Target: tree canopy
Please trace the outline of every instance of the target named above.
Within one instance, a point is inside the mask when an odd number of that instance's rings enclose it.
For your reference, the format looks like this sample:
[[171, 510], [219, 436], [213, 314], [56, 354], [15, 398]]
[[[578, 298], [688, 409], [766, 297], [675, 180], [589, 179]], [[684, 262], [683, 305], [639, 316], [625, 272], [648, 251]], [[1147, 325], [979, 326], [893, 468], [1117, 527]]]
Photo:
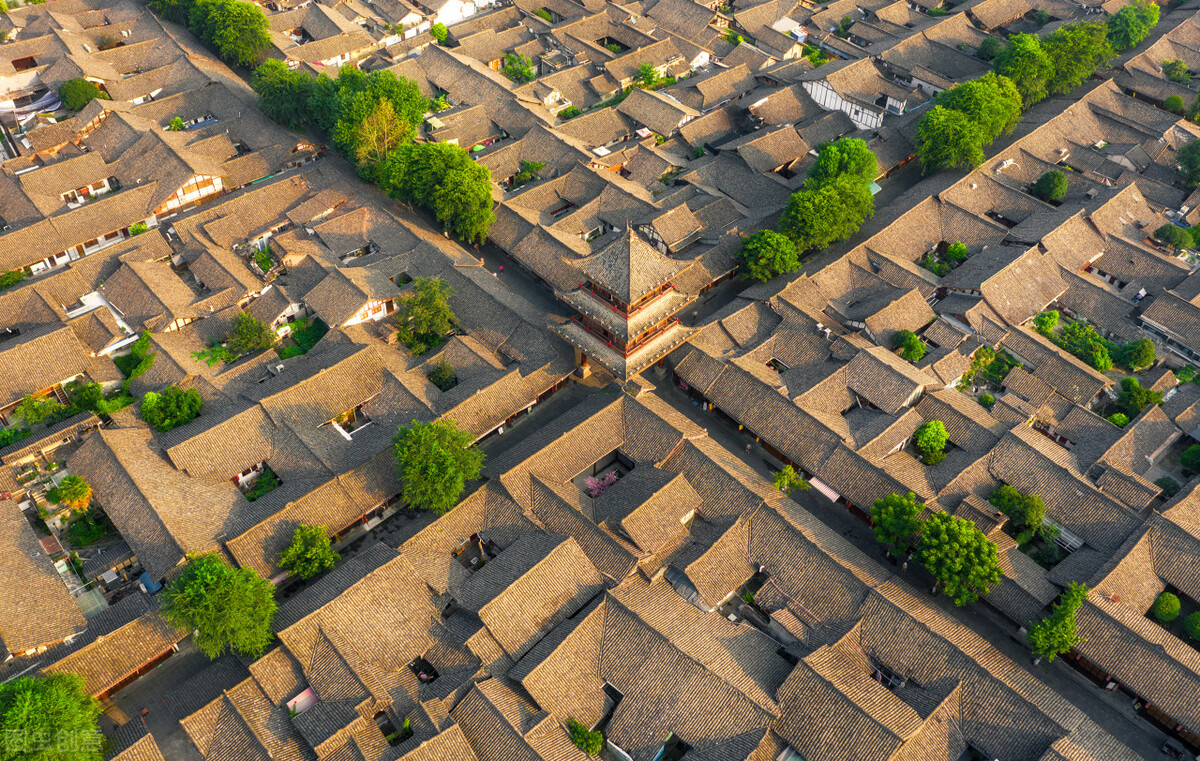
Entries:
[[1126, 377], [1121, 382], [1120, 391], [1118, 395], [1118, 403], [1131, 419], [1137, 416], [1145, 407], [1162, 403], [1163, 393], [1143, 387], [1138, 379], [1133, 377]]
[[1050, 94], [1067, 94], [1093, 74], [1097, 69], [1110, 63], [1116, 55], [1109, 41], [1106, 26], [1099, 22], [1081, 22], [1060, 27], [1042, 40], [1042, 48], [1050, 59], [1053, 71], [1046, 86]]
[[1010, 78], [1021, 95], [1023, 108], [1027, 109], [1047, 96], [1049, 82], [1054, 73], [1054, 63], [1043, 48], [1039, 38], [1032, 34], [1016, 34], [1009, 38], [1007, 46], [994, 58], [995, 72]]
[[922, 424], [915, 432], [915, 444], [922, 454], [926, 465], [934, 465], [944, 459], [944, 449], [948, 441], [948, 435], [944, 423], [939, 420], [929, 420]]
[[271, 43], [269, 24], [261, 8], [253, 3], [236, 0], [150, 0], [150, 7], [168, 19], [186, 23], [190, 31], [204, 43], [210, 47], [225, 61], [247, 68], [257, 63]]
[[87, 509], [90, 503], [93, 492], [91, 485], [83, 478], [77, 475], [67, 475], [58, 486], [50, 490], [53, 494], [52, 501], [66, 505], [73, 510], [82, 511]]
[[1022, 96], [1010, 78], [990, 72], [982, 77], [962, 83], [938, 94], [933, 100], [936, 105], [963, 113], [978, 127], [983, 148], [989, 145], [997, 138], [1011, 133], [1020, 120], [1022, 111]]
[[970, 521], [941, 512], [935, 512], [924, 522], [918, 553], [919, 560], [958, 606], [978, 600], [980, 596], [988, 594], [993, 586], [999, 583], [1003, 575], [998, 563], [997, 547]]
[[797, 489], [802, 491], [810, 489], [810, 483], [797, 473], [792, 465], [789, 464], [784, 466], [781, 470], [775, 473], [774, 484], [781, 492], [788, 494]]
[[483, 242], [494, 219], [490, 171], [483, 165], [472, 160], [462, 148], [446, 143], [406, 143], [393, 151], [378, 169], [378, 184], [392, 198], [429, 207], [448, 230], [464, 240]]
[[258, 103], [260, 110], [269, 118], [290, 128], [296, 128], [307, 119], [307, 103], [312, 92], [314, 79], [301, 71], [289, 69], [284, 62], [276, 59], [268, 59], [254, 69], [251, 78], [251, 86], [258, 95]]
[[225, 342], [226, 348], [235, 355], [241, 355], [263, 350], [272, 347], [278, 338], [274, 330], [267, 324], [247, 312], [239, 312], [234, 318], [231, 324], [231, 331]]
[[96, 98], [109, 99], [108, 95], [100, 89], [97, 85], [86, 79], [79, 77], [64, 82], [59, 89], [59, 97], [63, 105], [70, 110], [77, 111], [81, 110], [89, 103]]
[[1149, 367], [1156, 361], [1156, 351], [1154, 343], [1149, 338], [1143, 337], [1133, 341], [1129, 342], [1120, 347], [1118, 354], [1119, 362], [1130, 370], [1136, 372]]
[[808, 179], [818, 184], [824, 184], [840, 178], [852, 179], [864, 185], [871, 184], [879, 174], [877, 159], [869, 149], [865, 141], [858, 138], [843, 138], [833, 142], [824, 144], [820, 147], [817, 160], [809, 170]]
[[160, 432], [165, 432], [189, 422], [198, 416], [203, 406], [203, 399], [195, 388], [183, 389], [174, 385], [166, 385], [160, 393], [148, 392], [143, 396], [140, 412], [142, 419]]
[[1039, 177], [1032, 187], [1032, 194], [1046, 202], [1056, 202], [1062, 200], [1068, 189], [1068, 181], [1066, 175], [1060, 170], [1048, 170]]
[[333, 568], [341, 556], [331, 547], [331, 541], [325, 526], [301, 524], [294, 531], [292, 543], [280, 556], [279, 567], [285, 569], [301, 579], [308, 579], [325, 570]]
[[1160, 622], [1165, 623], [1169, 623], [1179, 616], [1181, 609], [1181, 602], [1177, 596], [1169, 592], [1162, 592], [1157, 597], [1151, 607], [1149, 613]]
[[907, 550], [920, 530], [922, 525], [919, 517], [925, 506], [917, 501], [915, 494], [911, 492], [904, 496], [895, 493], [876, 500], [870, 511], [875, 536], [877, 541], [894, 554], [901, 554]]
[[800, 259], [795, 245], [789, 237], [771, 230], [762, 230], [746, 238], [736, 256], [741, 263], [742, 278], [747, 279], [756, 279], [765, 282], [779, 275], [794, 272], [800, 269]]
[[1002, 484], [989, 497], [989, 502], [1012, 520], [1015, 527], [1022, 530], [1036, 530], [1042, 525], [1046, 508], [1042, 499], [1034, 494], [1023, 494], [1015, 488], [1007, 484]]
[[1146, 38], [1159, 21], [1160, 11], [1159, 6], [1152, 0], [1134, 0], [1134, 2], [1122, 8], [1115, 14], [1110, 15], [1107, 20], [1108, 36], [1113, 48], [1119, 52], [1135, 46]]
[[1067, 652], [1082, 640], [1076, 632], [1075, 615], [1086, 597], [1089, 588], [1073, 581], [1055, 605], [1051, 614], [1035, 624], [1027, 632], [1027, 639], [1033, 652], [1039, 656], [1046, 657], [1050, 663], [1058, 656]]
[[1153, 238], [1177, 250], [1192, 246], [1192, 236], [1188, 231], [1172, 223], [1168, 222], [1153, 231]]
[[[1178, 150], [1176, 154], [1176, 160], [1179, 165], [1185, 187], [1189, 190], [1195, 189], [1200, 182], [1200, 140], [1193, 140]], [[1200, 102], [1200, 95], [1197, 100]]]
[[983, 162], [983, 135], [979, 126], [965, 113], [935, 104], [922, 118], [917, 127], [916, 136], [916, 149], [924, 172], [928, 173], [960, 167], [975, 168]]
[[501, 69], [501, 73], [512, 81], [519, 84], [531, 81], [536, 77], [536, 71], [531, 60], [528, 56], [514, 52], [508, 52], [504, 59], [504, 64]]
[[97, 721], [101, 711], [100, 703], [85, 692], [84, 682], [78, 675], [64, 672], [56, 672], [43, 676], [23, 676], [0, 685], [0, 761], [102, 761], [105, 739], [99, 730]]
[[477, 477], [482, 469], [484, 454], [472, 446], [473, 438], [470, 433], [463, 431], [449, 418], [427, 423], [414, 420], [410, 426], [401, 426], [393, 441], [397, 471], [403, 485], [402, 496], [413, 508], [430, 510], [439, 514], [448, 511], [456, 504], [468, 481]]
[[924, 343], [913, 332], [906, 330], [901, 330], [894, 333], [892, 339], [892, 345], [894, 349], [898, 349], [903, 358], [911, 362], [916, 362], [924, 357], [926, 350]]
[[442, 343], [453, 328], [456, 317], [448, 301], [454, 292], [453, 288], [441, 278], [414, 278], [411, 292], [404, 300], [394, 318], [399, 338], [409, 349], [414, 356], [423, 354]]
[[979, 45], [975, 55], [981, 60], [987, 62], [992, 61], [1004, 47], [1004, 42], [995, 37], [989, 36]]
[[234, 569], [225, 563], [216, 552], [191, 555], [181, 575], [160, 594], [162, 615], [170, 622], [183, 628], [196, 631], [193, 640], [198, 649], [212, 660], [228, 649], [243, 656], [258, 657], [265, 651], [273, 637], [271, 626], [277, 606], [272, 585], [250, 568]]

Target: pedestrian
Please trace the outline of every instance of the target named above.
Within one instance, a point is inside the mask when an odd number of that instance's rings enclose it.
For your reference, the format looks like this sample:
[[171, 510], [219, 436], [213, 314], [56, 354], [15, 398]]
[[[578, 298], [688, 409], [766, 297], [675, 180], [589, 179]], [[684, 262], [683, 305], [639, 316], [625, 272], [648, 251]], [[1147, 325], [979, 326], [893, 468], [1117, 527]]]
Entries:
[[499, 267], [499, 272], [501, 272], [502, 273], [504, 269], [504, 267], [505, 266], [501, 265]]

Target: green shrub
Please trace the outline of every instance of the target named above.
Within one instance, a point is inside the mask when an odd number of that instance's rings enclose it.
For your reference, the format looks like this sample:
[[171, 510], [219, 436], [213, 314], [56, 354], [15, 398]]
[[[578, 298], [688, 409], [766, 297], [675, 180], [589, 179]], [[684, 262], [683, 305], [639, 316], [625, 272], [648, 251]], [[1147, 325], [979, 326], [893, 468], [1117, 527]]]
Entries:
[[1123, 428], [1128, 424], [1129, 420], [1128, 416], [1123, 413], [1118, 412], [1108, 416], [1107, 420], [1118, 427]]
[[1176, 379], [1181, 383], [1187, 383], [1193, 381], [1196, 377], [1197, 369], [1193, 366], [1188, 365], [1175, 372]]
[[1061, 201], [1068, 189], [1068, 181], [1066, 176], [1061, 170], [1049, 170], [1040, 176], [1032, 188], [1032, 193], [1037, 197], [1048, 202], [1054, 202]]
[[130, 225], [128, 229], [128, 233], [130, 237], [134, 237], [148, 231], [148, 226], [143, 222], [137, 222]]
[[947, 248], [945, 256], [947, 260], [955, 264], [961, 263], [967, 259], [969, 255], [967, 247], [961, 241], [956, 241]]
[[444, 392], [454, 387], [457, 383], [457, 379], [453, 367], [447, 362], [443, 361], [435, 364], [428, 376], [431, 383]]
[[1181, 464], [1184, 469], [1193, 473], [1200, 472], [1200, 444], [1188, 447], [1181, 455]]
[[604, 747], [604, 741], [602, 733], [597, 730], [589, 730], [574, 718], [568, 720], [568, 728], [571, 741], [579, 749], [591, 755], [599, 755]]
[[0, 291], [4, 291], [17, 285], [29, 276], [27, 272], [23, 270], [10, 270], [0, 274]]
[[942, 421], [938, 420], [930, 420], [921, 425], [915, 432], [915, 442], [918, 449], [922, 454], [926, 465], [935, 465], [944, 459], [944, 449], [948, 441], [948, 434]]
[[448, 37], [449, 31], [446, 25], [442, 23], [434, 23], [430, 30], [431, 36], [436, 40], [439, 45], [444, 45]]
[[989, 410], [993, 407], [995, 400], [993, 396], [989, 394], [985, 393], [978, 398], [979, 403], [987, 409]]
[[1150, 609], [1150, 614], [1159, 621], [1163, 623], [1169, 623], [1179, 616], [1181, 608], [1180, 602], [1177, 596], [1168, 592], [1164, 592], [1159, 595]]
[[103, 92], [93, 83], [83, 78], [76, 78], [64, 82], [59, 89], [59, 97], [65, 107], [73, 111], [80, 111], [89, 103], [96, 98], [109, 99], [108, 95]]
[[558, 112], [558, 117], [564, 121], [573, 118], [581, 113], [581, 111], [577, 106], [572, 105]]
[[203, 399], [195, 388], [185, 390], [173, 385], [166, 385], [161, 393], [148, 392], [142, 399], [141, 412], [142, 419], [161, 432], [169, 431], [194, 419], [200, 412], [203, 406]]
[[980, 45], [975, 55], [981, 60], [985, 61], [991, 61], [1004, 48], [1004, 44], [1000, 39], [988, 36]]
[[1165, 99], [1163, 104], [1163, 108], [1168, 111], [1173, 113], [1183, 115], [1185, 108], [1184, 100], [1178, 95], [1172, 95]]
[[1184, 628], [1189, 638], [1196, 640], [1200, 640], [1200, 612], [1195, 612], [1184, 618]]
[[1155, 483], [1163, 492], [1162, 497], [1169, 499], [1176, 495], [1181, 490], [1181, 485], [1174, 479], [1168, 476], [1165, 476], [1156, 480]]
[[916, 362], [921, 360], [925, 354], [926, 350], [924, 343], [913, 332], [906, 330], [900, 330], [893, 334], [892, 343], [894, 349], [899, 349], [902, 357], [911, 362]]

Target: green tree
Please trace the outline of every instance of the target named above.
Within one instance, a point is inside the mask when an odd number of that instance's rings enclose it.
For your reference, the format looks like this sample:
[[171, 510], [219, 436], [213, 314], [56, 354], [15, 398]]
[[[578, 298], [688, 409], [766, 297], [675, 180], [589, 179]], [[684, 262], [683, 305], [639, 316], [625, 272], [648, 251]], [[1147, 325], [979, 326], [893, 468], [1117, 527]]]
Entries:
[[741, 275], [743, 279], [755, 279], [765, 282], [779, 275], [794, 272], [800, 269], [800, 259], [794, 243], [787, 236], [771, 230], [762, 230], [746, 238], [736, 256], [741, 263]]
[[1106, 418], [1109, 422], [1120, 428], [1124, 428], [1129, 422], [1129, 418], [1126, 414], [1119, 412], [1110, 415]]
[[1107, 20], [1108, 35], [1114, 49], [1121, 52], [1135, 46], [1146, 38], [1159, 21], [1160, 11], [1159, 6], [1152, 0], [1134, 0], [1134, 2], [1122, 8], [1115, 14], [1109, 16]]
[[438, 44], [444, 46], [449, 35], [449, 31], [446, 25], [440, 22], [432, 25], [430, 32], [431, 36], [436, 40]]
[[989, 593], [994, 585], [999, 583], [1004, 575], [998, 564], [997, 547], [970, 521], [941, 512], [935, 512], [924, 523], [918, 550], [918, 558], [946, 593], [959, 606], [972, 602]]
[[656, 67], [648, 61], [640, 65], [635, 75], [634, 79], [645, 88], [652, 88], [658, 83], [660, 76]]
[[184, 131], [184, 122], [180, 116], [173, 117], [168, 126], [168, 130], [173, 132]]
[[234, 318], [231, 325], [231, 331], [225, 342], [226, 348], [235, 355], [241, 355], [270, 348], [279, 337], [269, 325], [246, 312], [239, 312]]
[[914, 363], [920, 361], [925, 354], [926, 350], [924, 343], [912, 332], [908, 330], [901, 330], [895, 332], [892, 337], [892, 345], [893, 349], [899, 349], [902, 357], [907, 360]]
[[969, 256], [969, 251], [966, 246], [960, 241], [955, 241], [948, 246], [945, 255], [946, 260], [957, 265], [965, 261]]
[[93, 492], [92, 487], [84, 478], [76, 475], [67, 475], [56, 488], [50, 491], [56, 491], [56, 503], [65, 504], [73, 510], [82, 511], [86, 510], [90, 504]]
[[516, 84], [532, 81], [536, 76], [536, 72], [530, 57], [510, 51], [505, 57], [501, 73]]
[[813, 186], [810, 182], [801, 190], [792, 194], [780, 220], [780, 230], [794, 241], [799, 252], [825, 247], [834, 242], [848, 238], [856, 232], [864, 221], [874, 214], [874, 199], [868, 187], [851, 179], [839, 178], [827, 183]]
[[1023, 531], [1036, 530], [1042, 526], [1046, 509], [1043, 501], [1039, 496], [1032, 494], [1023, 494], [1015, 488], [1007, 484], [1002, 484], [989, 497], [989, 502], [1012, 520], [1015, 528]]
[[80, 111], [89, 103], [96, 98], [109, 99], [108, 95], [99, 89], [96, 84], [83, 78], [74, 78], [63, 83], [59, 89], [59, 97], [64, 106], [73, 111]]
[[1177, 251], [1181, 249], [1187, 248], [1192, 245], [1192, 236], [1189, 231], [1172, 223], [1167, 223], [1162, 225], [1153, 232], [1153, 237], [1157, 240], [1165, 244], [1170, 246]]
[[258, 103], [260, 110], [271, 119], [290, 128], [297, 128], [306, 118], [306, 106], [313, 90], [314, 80], [304, 72], [290, 70], [284, 62], [276, 59], [268, 59], [254, 69], [251, 79], [251, 86], [258, 95]]
[[457, 378], [453, 367], [449, 362], [442, 361], [434, 365], [428, 376], [429, 381], [444, 392], [454, 387], [457, 383]]
[[471, 434], [461, 430], [450, 418], [428, 423], [413, 420], [410, 426], [401, 426], [397, 435], [393, 439], [395, 460], [398, 474], [403, 485], [402, 496], [413, 508], [426, 509], [441, 514], [449, 510], [456, 504], [468, 481], [476, 478], [481, 471], [484, 459], [483, 453], [472, 446], [473, 438]]
[[802, 491], [810, 489], [810, 484], [802, 477], [797, 474], [793, 466], [789, 464], [782, 469], [775, 473], [774, 484], [782, 493], [789, 494], [798, 488]]
[[333, 549], [325, 526], [301, 524], [295, 529], [291, 545], [280, 556], [279, 566], [301, 579], [308, 579], [325, 570], [333, 568], [341, 556]]
[[1065, 174], [1059, 170], [1049, 170], [1041, 175], [1031, 188], [1033, 195], [1047, 202], [1057, 202], [1062, 200], [1068, 189], [1068, 180]]
[[1067, 652], [1082, 641], [1076, 631], [1076, 613], [1086, 597], [1089, 588], [1073, 581], [1055, 605], [1051, 614], [1035, 624], [1027, 632], [1027, 639], [1033, 652], [1040, 657], [1046, 657], [1049, 662], [1053, 662], [1056, 657]]
[[998, 38], [989, 36], [980, 45], [976, 52], [976, 56], [982, 61], [989, 62], [993, 60], [1004, 48], [1004, 42]]
[[984, 158], [982, 147], [983, 135], [979, 126], [962, 112], [935, 105], [921, 118], [916, 133], [916, 150], [925, 174], [960, 167], [974, 168], [980, 165]]
[[865, 141], [858, 138], [842, 138], [834, 142], [823, 144], [819, 150], [817, 160], [809, 170], [808, 180], [822, 185], [842, 178], [851, 179], [864, 185], [868, 185], [875, 180], [879, 173], [877, 158], [869, 149]]
[[997, 138], [1011, 133], [1020, 120], [1022, 111], [1022, 98], [1014, 83], [1006, 77], [990, 72], [982, 77], [965, 82], [935, 95], [934, 104], [963, 113], [979, 128], [983, 148], [990, 144]]
[[[1177, 152], [1176, 159], [1179, 165], [1185, 187], [1189, 190], [1195, 189], [1200, 182], [1200, 140], [1195, 140], [1181, 147]], [[1200, 95], [1197, 100], [1200, 102]]]
[[918, 449], [922, 454], [926, 465], [934, 465], [944, 459], [944, 449], [948, 441], [948, 435], [944, 423], [939, 420], [929, 420], [922, 424], [915, 432], [915, 442]]
[[1057, 310], [1047, 310], [1036, 315], [1034, 319], [1034, 325], [1036, 330], [1043, 335], [1048, 335], [1053, 332], [1059, 321], [1059, 314]]
[[913, 540], [922, 527], [920, 516], [926, 506], [918, 502], [914, 493], [910, 492], [905, 496], [894, 494], [876, 500], [870, 511], [872, 524], [876, 540], [885, 547], [890, 554], [901, 555], [910, 548]]
[[398, 145], [411, 139], [413, 127], [397, 115], [392, 100], [382, 99], [377, 102], [374, 111], [356, 126], [353, 139], [352, 154], [354, 160], [364, 178], [374, 180], [375, 170]]
[[1099, 22], [1082, 22], [1060, 27], [1042, 41], [1042, 46], [1053, 66], [1053, 73], [1048, 82], [1048, 91], [1053, 94], [1066, 94], [1076, 88], [1099, 68], [1107, 65], [1117, 56], [1109, 41], [1106, 26]]
[[30, 394], [26, 394], [10, 414], [25, 425], [30, 426], [40, 423], [64, 411], [67, 408], [52, 397], [40, 397]]
[[174, 385], [166, 385], [161, 393], [149, 392], [143, 396], [140, 413], [143, 420], [159, 431], [164, 432], [185, 424], [197, 417], [203, 406], [203, 400], [197, 389], [191, 388], [186, 390]]
[[1155, 600], [1150, 609], [1150, 614], [1159, 621], [1163, 623], [1169, 623], [1178, 617], [1181, 611], [1181, 604], [1179, 598], [1174, 594], [1167, 592], [1162, 592]]
[[997, 54], [994, 63], [996, 72], [1009, 78], [1014, 84], [1021, 95], [1023, 108], [1027, 109], [1046, 97], [1048, 93], [1048, 84], [1054, 73], [1054, 64], [1042, 46], [1040, 38], [1032, 34], [1016, 34], [1009, 38], [1008, 43], [1004, 50]]
[[137, 222], [130, 225], [128, 229], [128, 233], [129, 237], [135, 237], [148, 231], [148, 226], [143, 222]]
[[441, 278], [414, 278], [410, 294], [405, 299], [394, 317], [400, 338], [414, 355], [422, 354], [440, 344], [453, 328], [455, 316], [448, 299], [454, 294], [453, 288]]
[[193, 641], [197, 648], [211, 659], [215, 659], [227, 649], [240, 655], [256, 658], [263, 654], [273, 637], [271, 626], [277, 607], [273, 586], [250, 568], [235, 569], [226, 564], [216, 552], [191, 554], [181, 575], [160, 594], [161, 611], [164, 618], [179, 627], [195, 631]]
[[[314, 123], [329, 131], [335, 145], [341, 152], [352, 160], [356, 160], [358, 147], [363, 137], [361, 126], [366, 121], [384, 119], [392, 134], [404, 129], [403, 134], [394, 135], [396, 142], [406, 142], [417, 135], [417, 127], [429, 110], [429, 101], [421, 93], [415, 82], [396, 76], [388, 70], [379, 70], [366, 74], [348, 65], [343, 66], [336, 81], [329, 85], [318, 79], [309, 98]], [[391, 122], [391, 115], [380, 114], [380, 103], [385, 100], [390, 101], [396, 122]], [[325, 120], [331, 120], [326, 127]]]
[[378, 181], [382, 189], [393, 198], [430, 207], [447, 229], [465, 240], [483, 242], [494, 219], [490, 172], [485, 166], [473, 161], [463, 149], [447, 143], [421, 144], [408, 143], [398, 147], [378, 169]]
[[1177, 83], [1186, 85], [1191, 83], [1191, 74], [1185, 62], [1180, 59], [1171, 59], [1162, 61], [1161, 66], [1162, 72], [1168, 79]]
[[1121, 363], [1134, 372], [1150, 367], [1156, 360], [1155, 344], [1148, 338], [1143, 337], [1135, 341], [1129, 342], [1122, 346], [1119, 352]]
[[1164, 100], [1163, 108], [1168, 111], [1179, 115], [1183, 115], [1185, 111], [1185, 106], [1183, 98], [1178, 95], [1172, 95]]
[[978, 402], [987, 409], [991, 410], [995, 403], [995, 398], [991, 394], [983, 393], [978, 398]]
[[1188, 447], [1181, 455], [1181, 464], [1184, 469], [1192, 473], [1200, 472], [1200, 444]]
[[569, 735], [572, 742], [579, 749], [592, 756], [598, 756], [604, 748], [604, 741], [602, 733], [598, 730], [588, 730], [586, 726], [573, 718], [568, 720]]
[[86, 692], [83, 679], [74, 673], [55, 672], [41, 677], [23, 676], [0, 685], [0, 760], [13, 761], [102, 761], [105, 739], [97, 726], [101, 708], [100, 703]]
[[1147, 406], [1161, 404], [1163, 393], [1142, 387], [1139, 380], [1133, 377], [1125, 377], [1121, 383], [1121, 389], [1118, 396], [1118, 403], [1131, 419], [1137, 416]]

